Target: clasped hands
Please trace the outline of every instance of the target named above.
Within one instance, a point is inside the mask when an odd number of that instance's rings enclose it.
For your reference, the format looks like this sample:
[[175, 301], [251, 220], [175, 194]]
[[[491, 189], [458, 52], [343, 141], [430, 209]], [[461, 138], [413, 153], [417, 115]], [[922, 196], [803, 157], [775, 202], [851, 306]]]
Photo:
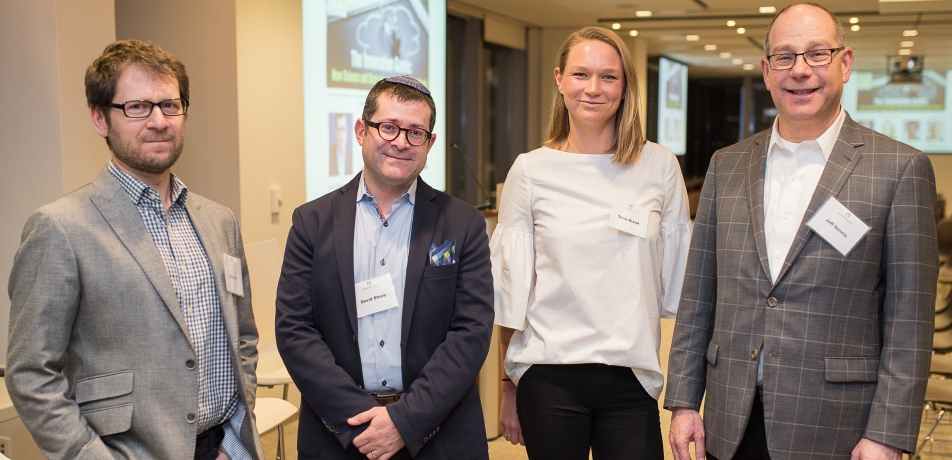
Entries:
[[390, 417], [385, 406], [377, 406], [348, 419], [348, 424], [352, 426], [358, 426], [369, 422], [369, 425], [361, 434], [354, 438], [353, 445], [370, 460], [388, 460], [401, 449], [405, 446], [405, 442]]

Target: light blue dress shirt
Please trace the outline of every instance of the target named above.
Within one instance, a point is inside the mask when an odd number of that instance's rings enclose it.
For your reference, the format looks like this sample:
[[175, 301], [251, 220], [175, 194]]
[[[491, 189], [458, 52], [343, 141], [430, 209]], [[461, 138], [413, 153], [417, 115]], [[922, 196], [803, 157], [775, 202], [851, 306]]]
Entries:
[[356, 204], [354, 251], [354, 280], [358, 283], [390, 273], [393, 283], [398, 306], [358, 319], [358, 342], [361, 358], [364, 388], [370, 392], [380, 394], [398, 393], [404, 390], [402, 375], [401, 340], [403, 304], [407, 262], [410, 242], [417, 181], [410, 186], [407, 192], [396, 200], [389, 215], [382, 215], [378, 208], [376, 199], [368, 190], [361, 173]]

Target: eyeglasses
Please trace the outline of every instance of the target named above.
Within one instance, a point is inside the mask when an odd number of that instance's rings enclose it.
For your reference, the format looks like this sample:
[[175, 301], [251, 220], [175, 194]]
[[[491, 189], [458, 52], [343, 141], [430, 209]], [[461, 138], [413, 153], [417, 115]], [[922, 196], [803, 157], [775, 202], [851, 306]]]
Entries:
[[108, 103], [107, 106], [123, 110], [125, 116], [129, 118], [146, 118], [150, 116], [155, 106], [158, 106], [163, 114], [170, 117], [175, 116], [180, 116], [186, 114], [189, 105], [188, 100], [180, 98], [174, 98], [157, 102], [153, 102], [144, 100], [137, 100], [127, 101], [120, 104], [116, 103]]
[[841, 47], [839, 48], [811, 50], [803, 53], [781, 53], [767, 56], [767, 60], [771, 70], [781, 71], [782, 70], [788, 70], [794, 67], [796, 60], [798, 56], [803, 56], [805, 63], [811, 67], [818, 67], [827, 66], [832, 63], [833, 54], [845, 48]]
[[395, 140], [399, 135], [401, 131], [405, 132], [407, 141], [414, 146], [418, 146], [422, 145], [428, 141], [432, 134], [421, 128], [403, 128], [393, 123], [387, 122], [376, 123], [368, 120], [363, 120], [367, 125], [377, 129], [379, 134], [382, 139], [389, 141]]

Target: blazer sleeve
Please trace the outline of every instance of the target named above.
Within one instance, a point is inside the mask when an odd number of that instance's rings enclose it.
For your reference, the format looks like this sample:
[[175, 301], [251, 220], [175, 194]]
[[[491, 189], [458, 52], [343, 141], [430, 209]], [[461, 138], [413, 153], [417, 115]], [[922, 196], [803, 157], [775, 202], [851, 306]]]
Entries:
[[403, 438], [411, 456], [416, 456], [424, 446], [424, 441], [449, 415], [473, 386], [488, 353], [493, 323], [493, 288], [488, 241], [485, 220], [481, 213], [474, 212], [464, 243], [458, 246], [462, 251], [459, 258], [453, 312], [444, 342], [440, 344], [399, 401], [387, 406], [388, 412]]
[[668, 383], [664, 403], [664, 408], [685, 407], [699, 410], [705, 389], [706, 369], [706, 352], [713, 333], [717, 292], [717, 259], [716, 166], [719, 158], [716, 152], [711, 160], [702, 190], [693, 230], [669, 358], [668, 371]]
[[78, 264], [68, 236], [62, 224], [41, 209], [30, 217], [23, 230], [20, 247], [15, 257], [8, 286], [11, 302], [6, 383], [13, 405], [46, 458], [112, 458], [112, 454], [82, 416], [76, 401], [68, 396], [70, 390], [67, 378], [62, 372], [67, 362], [66, 354], [80, 301], [81, 291]]
[[883, 307], [882, 347], [876, 389], [864, 437], [911, 452], [915, 450], [927, 380], [929, 376], [934, 319], [934, 307], [938, 269], [938, 251], [936, 237], [935, 214], [936, 192], [933, 168], [929, 159], [923, 154], [916, 152], [907, 163], [899, 180], [886, 223], [883, 253], [885, 291]]
[[[308, 225], [318, 225], [313, 219], [305, 219], [299, 207], [292, 215], [292, 224], [286, 247], [284, 260], [277, 290], [276, 311], [276, 341], [281, 356], [296, 386], [300, 389], [302, 396], [321, 418], [324, 425], [337, 439], [345, 450], [366, 427], [362, 426], [353, 427], [347, 424], [346, 419], [378, 405], [374, 399], [356, 383], [344, 369], [337, 364], [337, 360], [326, 342], [314, 311], [325, 306], [312, 304], [314, 250], [311, 238], [330, 237], [326, 235], [318, 235]], [[344, 309], [340, 304], [335, 307]]]
[[237, 309], [238, 328], [239, 368], [249, 410], [254, 409], [257, 385], [256, 372], [258, 357], [257, 347], [259, 339], [259, 335], [255, 321], [253, 312], [249, 271], [246, 259], [239, 224], [232, 213], [231, 218], [235, 236], [235, 246], [234, 250], [241, 263], [244, 296], [234, 296]]

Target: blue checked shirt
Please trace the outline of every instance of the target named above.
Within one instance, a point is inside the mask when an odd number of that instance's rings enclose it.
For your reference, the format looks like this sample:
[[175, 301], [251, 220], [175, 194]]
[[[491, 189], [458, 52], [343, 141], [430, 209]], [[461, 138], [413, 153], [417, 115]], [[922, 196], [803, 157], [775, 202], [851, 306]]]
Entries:
[[[199, 404], [196, 422], [198, 434], [235, 416], [239, 414], [238, 429], [245, 413], [243, 405], [237, 412], [239, 396], [215, 283], [215, 276], [207, 255], [189, 218], [186, 207], [188, 190], [176, 176], [171, 175], [171, 193], [172, 203], [166, 215], [160, 195], [157, 191], [118, 168], [111, 160], [107, 168], [130, 196], [161, 256], [171, 280], [188, 328], [198, 361]], [[223, 449], [234, 458], [246, 458], [247, 454], [238, 437], [235, 423], [229, 423], [232, 429], [227, 429]]]
[[403, 391], [401, 346], [402, 313], [407, 263], [415, 202], [416, 180], [410, 187], [407, 192], [396, 200], [389, 215], [385, 216], [380, 213], [376, 198], [367, 190], [362, 173], [358, 186], [364, 193], [357, 193], [354, 247], [354, 278], [357, 283], [390, 273], [399, 306], [358, 319], [358, 340], [365, 390], [379, 394], [389, 394]]

